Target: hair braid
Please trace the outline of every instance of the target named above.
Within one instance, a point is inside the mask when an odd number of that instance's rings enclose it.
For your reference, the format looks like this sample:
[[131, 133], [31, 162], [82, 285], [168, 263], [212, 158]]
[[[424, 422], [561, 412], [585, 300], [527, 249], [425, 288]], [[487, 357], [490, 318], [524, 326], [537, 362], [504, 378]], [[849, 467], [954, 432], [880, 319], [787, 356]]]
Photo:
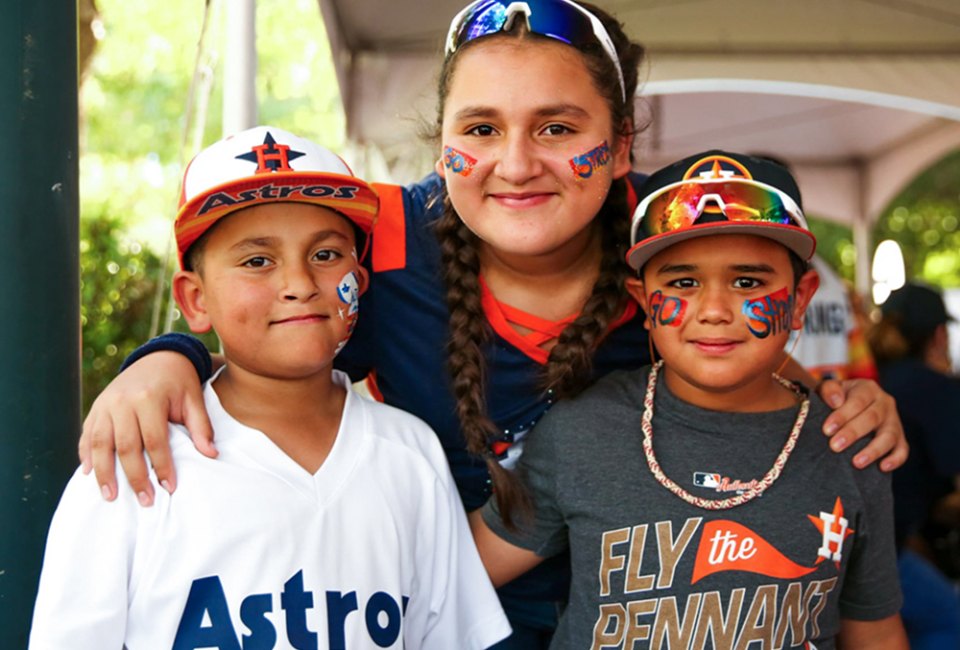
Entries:
[[477, 239], [458, 216], [447, 198], [445, 198], [443, 216], [437, 223], [436, 231], [440, 244], [449, 313], [448, 369], [450, 373], [457, 414], [468, 451], [486, 462], [503, 523], [510, 528], [515, 527], [515, 515], [525, 515], [531, 512], [529, 496], [513, 473], [503, 468], [490, 450], [490, 442], [498, 433], [498, 428], [488, 416], [486, 406], [484, 345], [490, 340], [490, 330], [482, 308], [479, 281], [479, 259]]
[[630, 271], [625, 261], [626, 244], [629, 240], [629, 224], [625, 180], [621, 179], [613, 183], [608, 197], [597, 219], [602, 236], [602, 257], [600, 271], [591, 293], [579, 316], [562, 331], [548, 359], [545, 382], [547, 390], [552, 390], [557, 398], [570, 397], [580, 392], [592, 380], [592, 362], [593, 354], [612, 323], [622, 312], [626, 303], [625, 281]]
[[[468, 452], [483, 458], [488, 467], [501, 517], [506, 526], [513, 528], [517, 516], [524, 517], [533, 511], [530, 497], [514, 474], [504, 469], [490, 451], [490, 443], [500, 432], [487, 413], [484, 379], [485, 359], [483, 351], [491, 336], [480, 300], [478, 239], [462, 222], [445, 197], [444, 211], [436, 229], [440, 245], [450, 313], [449, 323], [448, 364], [458, 417]], [[591, 356], [614, 320], [626, 304], [624, 281], [629, 271], [624, 261], [629, 228], [625, 180], [615, 181], [595, 223], [601, 230], [603, 257], [600, 273], [581, 315], [564, 330], [552, 352], [546, 370], [546, 385], [560, 397], [575, 394], [590, 380]], [[622, 97], [616, 67], [599, 44], [588, 44], [578, 48], [596, 89], [608, 104], [614, 136], [631, 136], [639, 131], [634, 119], [634, 101], [638, 83], [638, 68], [644, 57], [644, 48], [626, 36], [619, 21], [607, 12], [591, 4], [580, 2], [582, 6], [603, 23], [615, 46], [623, 76], [627, 98]], [[424, 128], [424, 136], [439, 142], [446, 102], [458, 59], [463, 52], [488, 38], [548, 38], [535, 34], [531, 36], [519, 21], [509, 33], [473, 39], [444, 58], [438, 81], [437, 119], [434, 128]]]

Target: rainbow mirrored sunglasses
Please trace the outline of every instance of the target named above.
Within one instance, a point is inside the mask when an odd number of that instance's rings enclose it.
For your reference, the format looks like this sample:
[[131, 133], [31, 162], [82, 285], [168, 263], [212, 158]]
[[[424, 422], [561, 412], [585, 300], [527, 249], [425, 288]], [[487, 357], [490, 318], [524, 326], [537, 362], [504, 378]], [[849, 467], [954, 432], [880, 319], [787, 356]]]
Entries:
[[626, 101], [625, 81], [615, 47], [608, 33], [598, 18], [570, 0], [530, 0], [515, 2], [508, 0], [477, 0], [464, 8], [453, 19], [447, 36], [445, 54], [449, 56], [465, 43], [477, 38], [510, 29], [518, 14], [523, 14], [528, 30], [533, 33], [552, 38], [576, 47], [599, 44], [614, 64], [618, 75], [623, 100]]
[[630, 243], [635, 244], [648, 237], [681, 230], [696, 224], [704, 214], [722, 214], [729, 221], [763, 223], [789, 225], [809, 230], [807, 223], [801, 209], [789, 195], [774, 187], [748, 179], [731, 179], [715, 180], [690, 179], [668, 185], [644, 198], [634, 211]]

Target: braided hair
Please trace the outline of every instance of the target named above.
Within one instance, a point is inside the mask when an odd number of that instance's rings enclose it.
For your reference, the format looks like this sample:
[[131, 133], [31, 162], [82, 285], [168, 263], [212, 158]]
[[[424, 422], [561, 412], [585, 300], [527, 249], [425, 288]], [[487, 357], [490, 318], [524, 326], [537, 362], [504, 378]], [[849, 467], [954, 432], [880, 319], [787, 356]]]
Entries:
[[[490, 449], [490, 444], [500, 431], [487, 414], [484, 349], [491, 337], [491, 330], [481, 306], [479, 240], [460, 218], [448, 197], [443, 195], [443, 215], [436, 224], [449, 312], [448, 369], [450, 373], [457, 414], [468, 451], [486, 462], [500, 513], [505, 525], [514, 528], [517, 516], [523, 517], [531, 511], [529, 496], [513, 473], [502, 467]], [[602, 259], [600, 273], [579, 316], [562, 331], [550, 353], [543, 377], [543, 388], [559, 398], [572, 396], [584, 388], [591, 379], [593, 354], [610, 326], [625, 308], [627, 299], [624, 283], [630, 271], [624, 260], [629, 238], [629, 222], [626, 178], [614, 181], [594, 224], [601, 232]], [[633, 102], [638, 80], [638, 67], [645, 54], [642, 46], [629, 40], [618, 21], [601, 9], [586, 3], [579, 3], [603, 23], [617, 49], [626, 89], [626, 102], [622, 96], [615, 67], [599, 44], [578, 48], [593, 80], [595, 88], [606, 99], [617, 135], [634, 134]], [[484, 37], [467, 43], [445, 59], [439, 78], [438, 125], [442, 124], [443, 110], [459, 54]], [[508, 35], [495, 37], [546, 38], [515, 27]]]

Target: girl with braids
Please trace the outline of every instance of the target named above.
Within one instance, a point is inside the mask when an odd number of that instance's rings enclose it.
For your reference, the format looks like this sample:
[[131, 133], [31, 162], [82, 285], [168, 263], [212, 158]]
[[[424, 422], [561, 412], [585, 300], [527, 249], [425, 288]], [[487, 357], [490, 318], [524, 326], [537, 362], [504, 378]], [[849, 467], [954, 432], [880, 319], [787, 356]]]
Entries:
[[[643, 49], [625, 36], [618, 21], [597, 7], [563, 0], [477, 1], [453, 19], [439, 82], [438, 132], [442, 146], [436, 174], [410, 187], [377, 186], [382, 205], [368, 260], [372, 285], [362, 299], [358, 327], [336, 363], [355, 379], [369, 378], [373, 394], [424, 419], [439, 435], [467, 510], [475, 510], [494, 494], [506, 519], [523, 510], [524, 498], [508, 470], [520, 455], [524, 435], [556, 399], [567, 397], [611, 370], [639, 367], [649, 362], [642, 314], [623, 289], [629, 217], [640, 177], [630, 172], [630, 148], [635, 130], [632, 108]], [[116, 496], [115, 454], [142, 503], [150, 505], [154, 494], [142, 451], [150, 457], [158, 484], [171, 492], [177, 485], [166, 436], [168, 418], [186, 424], [201, 452], [216, 455], [194, 368], [204, 377], [209, 373], [209, 354], [194, 338], [168, 334], [145, 345], [127, 360], [127, 369], [99, 396], [85, 422], [79, 450], [85, 467], [95, 469], [106, 499]], [[899, 465], [907, 453], [892, 402], [873, 383], [828, 384], [824, 393], [839, 407], [828, 422], [836, 450], [883, 425], [872, 443], [856, 456], [861, 467], [884, 455], [884, 470]], [[516, 634], [503, 647], [538, 648], [545, 644], [556, 621], [555, 602], [564, 599], [568, 587], [566, 559], [557, 558], [500, 590]]]

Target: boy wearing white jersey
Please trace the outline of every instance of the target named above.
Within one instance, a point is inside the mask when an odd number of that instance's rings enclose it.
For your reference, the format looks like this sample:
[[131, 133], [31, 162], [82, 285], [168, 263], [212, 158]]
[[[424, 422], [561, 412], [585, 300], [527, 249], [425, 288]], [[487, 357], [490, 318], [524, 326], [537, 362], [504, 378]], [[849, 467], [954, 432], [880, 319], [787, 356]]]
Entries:
[[349, 338], [357, 317], [358, 296], [366, 289], [367, 272], [358, 262], [357, 243], [370, 233], [379, 203], [376, 193], [330, 151], [273, 127], [257, 127], [212, 145], [197, 156], [185, 172], [176, 232], [182, 269], [174, 278], [174, 295], [193, 331], [215, 329], [222, 340], [226, 365], [205, 387], [205, 402], [215, 429], [219, 457], [214, 460], [197, 453], [185, 428], [171, 424], [171, 450], [179, 472], [175, 497], [160, 489], [154, 508], [140, 508], [135, 495], [123, 491], [115, 502], [104, 502], [94, 477], [78, 471], [68, 485], [51, 526], [30, 641], [31, 649], [250, 648], [486, 648], [508, 635], [510, 630], [472, 542], [464, 513], [437, 437], [416, 417], [353, 394], [346, 376], [332, 369], [333, 359]]

